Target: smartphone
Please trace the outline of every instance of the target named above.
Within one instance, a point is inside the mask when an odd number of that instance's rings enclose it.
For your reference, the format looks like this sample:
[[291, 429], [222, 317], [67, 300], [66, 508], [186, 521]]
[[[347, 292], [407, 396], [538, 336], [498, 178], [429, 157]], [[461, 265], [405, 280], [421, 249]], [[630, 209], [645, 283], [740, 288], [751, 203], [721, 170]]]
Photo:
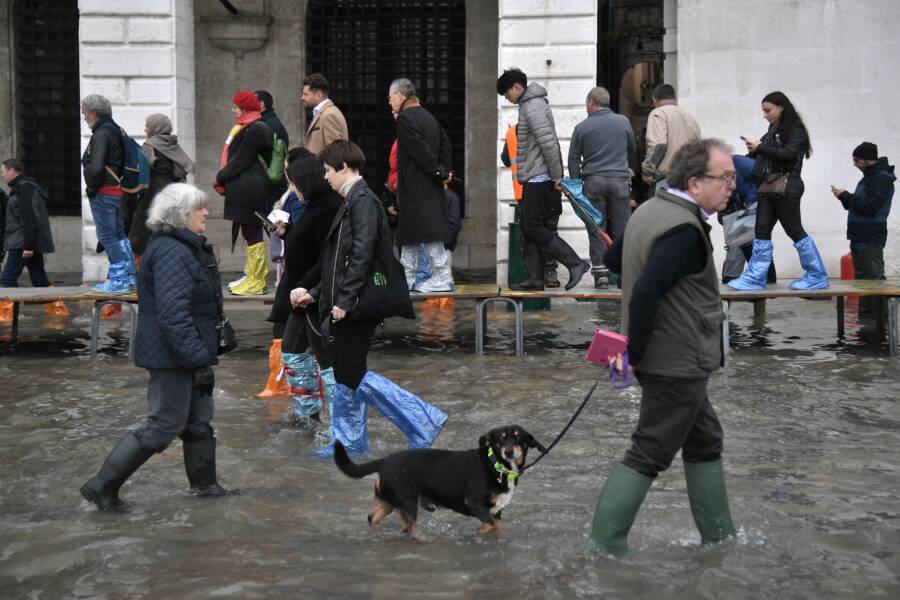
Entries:
[[745, 142], [749, 141], [748, 138], [747, 138], [743, 136], [739, 136], [741, 140], [745, 141]]
[[271, 233], [277, 231], [277, 226], [271, 221], [266, 217], [257, 211], [254, 211], [254, 215], [261, 221], [263, 226], [265, 227], [267, 231]]

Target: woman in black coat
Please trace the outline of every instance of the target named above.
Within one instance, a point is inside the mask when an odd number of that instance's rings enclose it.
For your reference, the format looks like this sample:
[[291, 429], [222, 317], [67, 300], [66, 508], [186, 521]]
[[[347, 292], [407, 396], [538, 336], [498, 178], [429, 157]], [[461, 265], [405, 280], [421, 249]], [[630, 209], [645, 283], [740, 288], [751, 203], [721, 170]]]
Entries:
[[311, 289], [320, 279], [320, 251], [337, 212], [345, 200], [325, 181], [325, 172], [321, 161], [309, 151], [301, 148], [292, 150], [293, 156], [286, 173], [288, 181], [305, 203], [305, 208], [297, 224], [278, 223], [278, 234], [284, 241], [285, 270], [277, 289], [269, 321], [286, 321], [282, 338], [281, 355], [294, 403], [293, 415], [299, 424], [308, 425], [310, 421], [320, 423], [320, 412], [324, 397], [331, 403], [335, 382], [330, 354], [323, 349], [319, 329], [320, 319], [315, 305], [293, 309], [290, 302], [291, 289]]
[[801, 117], [785, 94], [776, 91], [766, 95], [761, 102], [763, 116], [770, 124], [766, 134], [759, 140], [744, 139], [749, 155], [756, 160], [752, 177], [757, 182], [787, 180], [782, 192], [771, 193], [761, 188], [758, 193], [755, 236], [752, 255], [742, 275], [726, 284], [738, 290], [760, 290], [766, 288], [766, 276], [772, 261], [773, 249], [771, 234], [776, 223], [780, 222], [785, 232], [793, 241], [805, 273], [803, 277], [788, 284], [791, 289], [809, 290], [829, 288], [829, 280], [821, 257], [813, 240], [805, 231], [802, 225], [800, 203], [805, 188], [801, 175], [803, 160], [812, 154], [809, 136]]
[[150, 209], [147, 223], [152, 232], [138, 276], [139, 320], [135, 343], [135, 364], [149, 370], [148, 398], [149, 412], [146, 422], [136, 431], [127, 433], [114, 448], [95, 477], [81, 487], [81, 495], [102, 510], [123, 511], [127, 506], [117, 495], [123, 483], [155, 453], [163, 452], [177, 436], [183, 440], [184, 463], [191, 490], [199, 496], [221, 496], [228, 492], [217, 483], [215, 464], [216, 441], [212, 426], [214, 376], [212, 366], [217, 364], [218, 330], [222, 302], [219, 276], [214, 255], [203, 234], [208, 213], [206, 194], [189, 184], [172, 184], [159, 193]]
[[236, 240], [239, 229], [247, 247], [245, 277], [229, 284], [229, 290], [236, 295], [263, 295], [266, 291], [266, 277], [268, 273], [268, 260], [261, 225], [254, 211], [264, 214], [268, 211], [271, 184], [264, 165], [268, 165], [271, 160], [273, 141], [271, 133], [261, 118], [259, 101], [253, 92], [241, 91], [234, 95], [232, 112], [236, 122], [226, 142], [221, 161], [222, 167], [216, 177], [216, 189], [225, 196], [224, 218], [232, 221], [232, 245]]
[[[364, 308], [359, 304], [366, 281], [375, 275], [372, 270], [379, 244], [390, 239], [381, 203], [358, 173], [366, 161], [362, 150], [351, 142], [339, 139], [328, 146], [321, 155], [327, 181], [345, 200], [329, 229], [320, 256], [321, 277], [313, 289], [297, 288], [291, 291], [291, 303], [296, 306], [306, 306], [317, 302], [323, 339], [328, 339], [336, 382], [332, 408], [331, 431], [332, 442], [315, 453], [319, 458], [333, 456], [334, 441], [340, 441], [350, 453], [367, 453], [369, 449], [366, 411], [368, 406], [376, 408], [407, 435], [410, 448], [430, 447], [447, 418], [446, 414], [385, 378], [367, 370], [367, 355], [374, 331], [383, 318], [354, 318], [354, 312]], [[370, 314], [375, 307], [366, 306]]]

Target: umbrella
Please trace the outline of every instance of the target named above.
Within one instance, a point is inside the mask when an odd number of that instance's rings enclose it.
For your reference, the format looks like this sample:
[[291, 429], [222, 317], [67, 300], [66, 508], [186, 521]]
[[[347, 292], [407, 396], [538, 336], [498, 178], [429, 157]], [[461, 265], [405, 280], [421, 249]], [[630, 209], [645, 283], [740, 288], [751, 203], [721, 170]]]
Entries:
[[575, 213], [585, 224], [589, 231], [596, 233], [604, 242], [608, 246], [612, 245], [612, 240], [602, 228], [604, 218], [601, 212], [591, 204], [591, 202], [583, 195], [583, 181], [579, 179], [563, 178], [560, 183], [564, 194], [571, 204]]

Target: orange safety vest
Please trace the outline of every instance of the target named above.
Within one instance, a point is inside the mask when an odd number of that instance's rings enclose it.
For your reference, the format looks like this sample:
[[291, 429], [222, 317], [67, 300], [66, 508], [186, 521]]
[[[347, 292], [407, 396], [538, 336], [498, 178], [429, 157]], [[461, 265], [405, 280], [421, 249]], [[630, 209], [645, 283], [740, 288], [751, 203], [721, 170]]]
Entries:
[[517, 124], [511, 124], [508, 128], [506, 134], [506, 140], [507, 152], [511, 165], [511, 170], [514, 198], [517, 202], [521, 201], [523, 192], [522, 184], [518, 182], [517, 177], [518, 166], [517, 153], [517, 137], [516, 130]]

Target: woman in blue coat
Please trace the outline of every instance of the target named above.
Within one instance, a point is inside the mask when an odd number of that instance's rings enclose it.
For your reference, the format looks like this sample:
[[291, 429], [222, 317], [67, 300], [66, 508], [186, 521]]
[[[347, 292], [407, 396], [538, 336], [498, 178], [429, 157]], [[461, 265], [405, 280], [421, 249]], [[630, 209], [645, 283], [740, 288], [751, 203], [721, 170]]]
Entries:
[[136, 336], [135, 363], [149, 371], [147, 420], [138, 430], [127, 432], [111, 452], [95, 477], [81, 487], [81, 495], [102, 510], [123, 511], [128, 507], [117, 495], [122, 484], [155, 453], [163, 452], [177, 436], [183, 440], [184, 462], [192, 493], [202, 497], [223, 495], [228, 492], [217, 483], [215, 464], [216, 441], [212, 429], [214, 376], [212, 366], [217, 364], [218, 330], [222, 302], [220, 281], [215, 258], [204, 236], [208, 212], [206, 195], [190, 184], [171, 184], [158, 193], [149, 211], [147, 225], [152, 232], [138, 276], [138, 296], [139, 318]]

